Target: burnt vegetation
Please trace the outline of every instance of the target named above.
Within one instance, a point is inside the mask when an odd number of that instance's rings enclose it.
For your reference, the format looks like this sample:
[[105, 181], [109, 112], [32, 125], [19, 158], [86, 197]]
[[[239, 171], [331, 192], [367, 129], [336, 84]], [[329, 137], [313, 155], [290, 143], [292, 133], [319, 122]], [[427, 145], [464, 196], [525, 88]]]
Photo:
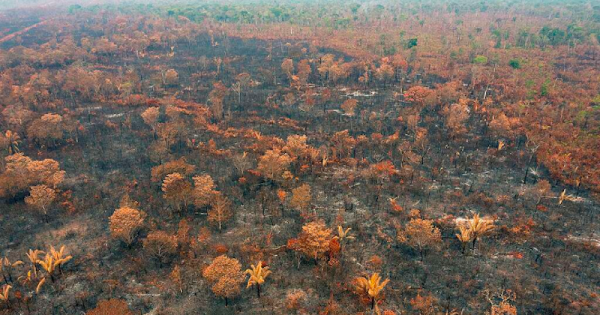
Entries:
[[595, 314], [600, 310], [599, 230], [600, 186], [600, 8], [591, 1], [411, 1], [335, 2], [308, 1], [121, 4], [27, 7], [0, 12], [0, 314]]

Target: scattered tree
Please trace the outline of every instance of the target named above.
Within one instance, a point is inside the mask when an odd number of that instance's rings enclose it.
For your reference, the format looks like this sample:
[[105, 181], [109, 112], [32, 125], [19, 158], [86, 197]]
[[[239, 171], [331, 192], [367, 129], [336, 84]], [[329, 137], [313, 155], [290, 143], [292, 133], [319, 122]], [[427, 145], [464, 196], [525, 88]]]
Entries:
[[255, 285], [257, 289], [257, 297], [260, 298], [261, 292], [261, 287], [268, 275], [272, 274], [268, 266], [264, 266], [264, 262], [260, 261], [255, 265], [251, 265], [251, 268], [246, 270], [244, 274], [250, 275], [247, 284], [247, 289]]
[[439, 229], [433, 226], [433, 221], [416, 218], [408, 222], [403, 230], [398, 232], [398, 240], [401, 242], [417, 248], [420, 254], [421, 260], [424, 258], [424, 252], [427, 247], [436, 246], [441, 243], [441, 233]]
[[212, 263], [207, 267], [206, 267], [202, 273], [204, 278], [212, 285], [212, 290], [215, 295], [225, 298], [226, 307], [228, 304], [228, 300], [236, 296], [240, 293], [240, 284], [244, 281], [244, 276], [241, 270], [241, 265], [237, 259], [231, 258], [223, 255], [214, 259]]
[[110, 225], [111, 236], [124, 242], [129, 248], [134, 241], [139, 231], [143, 226], [146, 214], [142, 211], [127, 207], [123, 207], [118, 209], [117, 209], [109, 219]]

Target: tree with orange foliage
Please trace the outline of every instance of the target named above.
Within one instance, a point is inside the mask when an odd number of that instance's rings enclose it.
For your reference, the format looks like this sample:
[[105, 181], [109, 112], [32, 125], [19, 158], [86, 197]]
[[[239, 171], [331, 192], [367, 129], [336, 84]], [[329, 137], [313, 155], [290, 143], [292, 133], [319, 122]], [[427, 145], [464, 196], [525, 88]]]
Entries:
[[288, 77], [291, 81], [293, 75], [294, 69], [294, 64], [292, 59], [285, 59], [281, 65], [281, 67], [284, 72]]
[[165, 199], [172, 203], [178, 213], [183, 209], [187, 209], [188, 204], [193, 199], [192, 192], [192, 184], [185, 179], [181, 174], [177, 173], [173, 173], [168, 175], [164, 180], [162, 186], [163, 195]]
[[439, 229], [433, 226], [433, 221], [419, 218], [415, 218], [406, 224], [404, 230], [398, 231], [397, 238], [401, 243], [405, 243], [418, 249], [422, 261], [424, 257], [424, 252], [427, 247], [437, 246], [442, 242], [441, 237], [441, 233]]
[[28, 137], [36, 141], [40, 142], [45, 142], [46, 145], [55, 144], [59, 140], [63, 139], [65, 128], [65, 122], [62, 116], [58, 114], [53, 114], [49, 113], [44, 115], [40, 118], [33, 121], [27, 130]]
[[290, 135], [287, 139], [286, 145], [283, 147], [282, 151], [289, 154], [293, 158], [298, 158], [307, 155], [308, 151], [310, 147], [307, 143], [307, 136], [303, 135]]
[[176, 86], [179, 82], [179, 76], [176, 70], [172, 69], [170, 69], [163, 73], [163, 84], [166, 86]]
[[126, 301], [117, 299], [110, 299], [108, 300], [103, 300], [99, 302], [95, 308], [87, 312], [86, 315], [135, 315], [129, 308]]
[[347, 99], [347, 100], [343, 102], [341, 106], [342, 110], [344, 110], [345, 114], [349, 116], [354, 116], [355, 114], [355, 110], [358, 104], [358, 101], [355, 99]]
[[365, 172], [365, 177], [373, 180], [382, 181], [389, 180], [389, 178], [397, 173], [395, 167], [391, 161], [386, 160], [378, 163], [371, 164]]
[[297, 209], [301, 211], [306, 211], [310, 207], [311, 199], [311, 186], [305, 183], [300, 186], [296, 188], [292, 189], [292, 197], [290, 201], [290, 206]]
[[31, 187], [29, 196], [25, 198], [25, 202], [30, 205], [38, 209], [44, 216], [47, 220], [48, 205], [49, 207], [54, 201], [56, 197], [56, 190], [45, 185], [37, 185]]
[[151, 107], [147, 109], [141, 114], [141, 116], [145, 123], [151, 127], [153, 131], [155, 131], [158, 125], [158, 121], [160, 113], [160, 108], [158, 107]]
[[51, 159], [45, 159], [40, 161], [33, 161], [27, 165], [27, 171], [29, 175], [30, 180], [35, 183], [41, 183], [53, 188], [56, 188], [59, 184], [63, 182], [65, 175], [65, 171], [60, 170], [59, 162]]
[[210, 108], [213, 119], [220, 120], [224, 117], [224, 107], [223, 102], [228, 90], [226, 86], [221, 82], [217, 82], [213, 84], [213, 89], [209, 94], [208, 100], [210, 104]]
[[159, 262], [159, 266], [162, 267], [163, 263], [168, 262], [177, 252], [178, 244], [176, 236], [163, 231], [151, 231], [148, 235], [143, 241], [143, 245], [144, 249], [150, 256], [154, 258]]
[[328, 228], [322, 220], [318, 221], [314, 221], [306, 224], [302, 227], [302, 232], [299, 234], [296, 245], [296, 249], [305, 255], [307, 258], [314, 259], [316, 264], [320, 257], [321, 259], [329, 249], [330, 240], [332, 239], [332, 229]]
[[231, 202], [224, 196], [219, 195], [215, 197], [215, 198], [211, 208], [208, 212], [208, 216], [207, 219], [209, 222], [217, 225], [220, 232], [222, 229], [222, 225], [233, 217], [233, 213], [231, 210]]
[[340, 159], [348, 156], [354, 148], [357, 142], [356, 139], [351, 136], [350, 135], [348, 130], [344, 130], [336, 133], [331, 137], [333, 155]]
[[124, 207], [117, 209], [109, 219], [109, 224], [111, 236], [124, 242], [129, 247], [130, 247], [144, 223], [146, 216], [145, 212], [128, 207]]
[[64, 180], [65, 172], [61, 170], [57, 161], [51, 159], [47, 159], [40, 161], [34, 161], [22, 153], [18, 153], [5, 157], [6, 164], [4, 173], [0, 174], [0, 196], [12, 196], [29, 188], [29, 187], [42, 184], [52, 188], [56, 188]]
[[292, 160], [288, 154], [282, 153], [280, 149], [274, 149], [266, 151], [264, 155], [260, 157], [257, 169], [264, 176], [272, 180], [280, 180], [283, 174], [288, 168]]
[[307, 83], [311, 73], [312, 73], [312, 69], [310, 64], [308, 60], [304, 59], [298, 63], [297, 68], [297, 75], [300, 83], [304, 85]]
[[396, 54], [391, 57], [391, 63], [394, 68], [395, 72], [395, 75], [396, 79], [397, 79], [401, 71], [406, 71], [408, 68], [408, 64], [404, 57], [400, 54]]
[[498, 293], [491, 293], [488, 289], [484, 293], [488, 301], [491, 305], [490, 311], [485, 313], [485, 315], [517, 315], [517, 308], [511, 304], [516, 301], [516, 294], [511, 290], [503, 290]]
[[204, 207], [212, 203], [214, 199], [219, 193], [219, 192], [215, 190], [216, 186], [211, 176], [207, 174], [206, 174], [193, 177], [194, 183], [194, 188], [193, 192], [194, 204], [198, 207]]
[[457, 103], [453, 104], [445, 109], [444, 114], [446, 117], [446, 125], [449, 130], [451, 135], [453, 138], [462, 135], [467, 131], [465, 123], [469, 118], [470, 114], [468, 106], [468, 100], [462, 99]]
[[384, 61], [376, 71], [376, 75], [379, 80], [383, 82], [384, 86], [385, 86], [388, 81], [392, 78], [394, 77], [395, 71], [393, 67], [388, 63]]
[[240, 286], [244, 279], [244, 275], [241, 269], [241, 265], [237, 259], [227, 257], [226, 255], [221, 255], [213, 260], [211, 264], [203, 270], [202, 275], [212, 286], [212, 290], [215, 295], [225, 298], [225, 305], [228, 306], [228, 299], [237, 296], [241, 291]]
[[497, 137], [505, 137], [509, 139], [513, 139], [517, 133], [516, 132], [518, 125], [518, 118], [508, 118], [505, 113], [501, 112], [497, 115], [493, 116], [489, 124], [489, 127], [493, 135]]
[[180, 158], [180, 159], [167, 162], [158, 166], [153, 167], [151, 171], [151, 178], [152, 182], [162, 182], [167, 175], [173, 173], [178, 173], [183, 176], [187, 176], [193, 173], [196, 167], [194, 165], [188, 164], [184, 158]]
[[422, 107], [424, 104], [427, 97], [431, 95], [433, 92], [432, 90], [426, 87], [420, 86], [414, 86], [410, 88], [404, 93], [404, 99], [409, 102], [415, 103], [418, 107]]
[[424, 296], [421, 295], [421, 292], [418, 292], [416, 297], [410, 300], [410, 303], [413, 310], [418, 311], [422, 315], [432, 315], [436, 314], [435, 309], [434, 303], [436, 302], [435, 298], [431, 294]]

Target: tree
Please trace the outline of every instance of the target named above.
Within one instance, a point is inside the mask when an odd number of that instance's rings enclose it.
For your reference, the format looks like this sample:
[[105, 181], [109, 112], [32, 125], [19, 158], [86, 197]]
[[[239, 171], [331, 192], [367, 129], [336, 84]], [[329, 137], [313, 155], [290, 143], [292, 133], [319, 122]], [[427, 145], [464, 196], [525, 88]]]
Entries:
[[348, 116], [354, 116], [355, 114], [355, 110], [357, 106], [358, 102], [356, 99], [348, 99], [342, 103], [341, 107]]
[[432, 90], [426, 87], [420, 86], [414, 86], [410, 88], [404, 93], [404, 99], [409, 102], [415, 103], [416, 104], [420, 107], [424, 105], [425, 101], [433, 92]]
[[212, 223], [217, 225], [220, 232], [222, 229], [222, 224], [226, 222], [232, 218], [233, 214], [231, 210], [231, 203], [226, 197], [218, 195], [215, 199], [212, 205], [212, 208], [208, 211], [208, 215], [207, 220]]
[[393, 78], [395, 73], [394, 69], [389, 63], [385, 62], [380, 65], [381, 66], [377, 69], [376, 74], [377, 78], [384, 83], [384, 85], [392, 78]]
[[117, 299], [110, 299], [108, 300], [103, 300], [99, 302], [95, 308], [87, 312], [86, 315], [135, 315], [129, 308], [126, 301]]
[[[434, 304], [436, 300], [431, 294], [423, 296], [422, 297], [421, 292], [418, 292], [416, 297], [410, 300], [410, 303], [413, 310], [417, 311], [421, 315], [432, 315], [436, 314]], [[448, 312], [447, 315], [451, 315]], [[451, 314], [454, 315], [459, 315], [457, 314]]]
[[213, 90], [209, 94], [208, 100], [211, 105], [210, 108], [213, 119], [220, 120], [223, 118], [224, 111], [223, 102], [228, 90], [224, 84], [220, 82], [213, 83]]
[[28, 137], [36, 141], [40, 142], [44, 142], [48, 145], [62, 139], [64, 135], [64, 131], [66, 127], [64, 119], [62, 115], [49, 113], [44, 115], [40, 118], [33, 121], [27, 130]]
[[509, 66], [514, 69], [520, 69], [521, 67], [521, 61], [518, 59], [511, 59], [509, 62]]
[[281, 67], [284, 72], [288, 77], [291, 81], [293, 73], [294, 69], [294, 64], [292, 59], [285, 59], [281, 65]]
[[180, 158], [180, 159], [167, 162], [161, 165], [153, 167], [151, 171], [151, 178], [152, 182], [162, 182], [167, 175], [173, 173], [178, 173], [184, 176], [188, 176], [194, 172], [196, 167], [194, 165], [188, 164], [184, 158]]
[[547, 196], [547, 195], [551, 190], [551, 185], [548, 180], [540, 180], [532, 189], [532, 193], [536, 200], [536, 206], [540, 204], [542, 199]]
[[8, 283], [9, 282], [13, 282], [12, 273], [11, 271], [18, 266], [22, 266], [23, 262], [19, 260], [11, 262], [8, 258], [9, 257], [4, 257], [0, 259], [0, 272], [3, 276], [4, 282]]
[[130, 247], [144, 223], [146, 216], [145, 212], [127, 207], [124, 207], [117, 209], [109, 219], [109, 226], [112, 237], [122, 241], [129, 247]]
[[465, 126], [465, 122], [469, 119], [470, 114], [466, 99], [460, 99], [458, 103], [453, 104], [449, 107], [447, 107], [445, 112], [446, 118], [446, 125], [449, 129], [450, 133], [453, 137], [459, 136], [467, 132], [467, 130]]
[[479, 214], [475, 214], [472, 219], [467, 221], [467, 228], [469, 229], [472, 236], [473, 248], [474, 250], [477, 241], [479, 238], [491, 232], [495, 227], [492, 220], [485, 220], [480, 218]]
[[406, 48], [409, 49], [410, 49], [418, 45], [418, 38], [411, 38], [407, 40], [406, 44]]
[[517, 315], [517, 308], [511, 304], [516, 301], [516, 294], [511, 290], [502, 290], [501, 292], [493, 294], [487, 290], [483, 293], [485, 293], [486, 298], [491, 305], [490, 311], [485, 313], [485, 315]]
[[290, 206], [297, 209], [301, 211], [305, 211], [309, 208], [311, 200], [311, 188], [309, 184], [304, 184], [300, 186], [292, 189], [292, 197], [290, 201]]
[[185, 179], [181, 174], [177, 173], [173, 173], [168, 175], [164, 180], [162, 186], [163, 195], [165, 199], [172, 203], [175, 208], [180, 213], [182, 209], [186, 209], [190, 201], [193, 198], [192, 193], [192, 184]]
[[480, 55], [478, 55], [473, 59], [473, 63], [482, 65], [487, 63], [488, 62], [488, 58], [484, 56]]
[[216, 196], [220, 193], [214, 189], [216, 186], [211, 176], [207, 174], [193, 177], [194, 183], [193, 198], [194, 196], [194, 204], [198, 207], [203, 207], [211, 204]]
[[264, 266], [264, 262], [260, 261], [255, 265], [251, 265], [251, 268], [246, 270], [244, 274], [250, 275], [247, 284], [247, 288], [250, 288], [252, 286], [256, 286], [257, 290], [257, 297], [260, 298], [261, 290], [261, 286], [265, 281], [265, 280], [271, 273], [268, 266]]
[[378, 273], [374, 273], [369, 277], [359, 277], [355, 279], [356, 283], [356, 287], [357, 293], [363, 296], [367, 296], [371, 301], [371, 309], [374, 309], [377, 305], [377, 300], [380, 299], [382, 291], [389, 282], [389, 279], [387, 279], [382, 282], [382, 279]]
[[158, 125], [158, 121], [160, 113], [160, 108], [158, 107], [151, 107], [147, 109], [141, 114], [142, 118], [147, 125], [148, 125], [155, 131]]
[[0, 293], [0, 301], [4, 302], [9, 308], [10, 306], [10, 298], [9, 294], [12, 287], [11, 285], [5, 284], [4, 284]]
[[20, 140], [20, 136], [15, 132], [9, 130], [2, 134], [0, 132], [0, 149], [6, 149], [9, 155], [15, 154], [20, 152], [19, 146]]
[[397, 238], [401, 242], [409, 245], [418, 249], [422, 260], [424, 259], [424, 248], [439, 245], [441, 242], [441, 233], [439, 229], [433, 226], [433, 220], [426, 220], [419, 218], [414, 218], [408, 223], [403, 231], [399, 231]]
[[335, 133], [331, 138], [332, 147], [333, 155], [340, 159], [347, 157], [351, 153], [357, 142], [356, 139], [351, 136], [350, 135], [348, 130], [344, 130]]
[[241, 99], [242, 91], [246, 89], [250, 86], [252, 82], [252, 78], [250, 74], [249, 74], [245, 72], [236, 76], [236, 82], [232, 87], [232, 89], [238, 93], [238, 103], [241, 103]]
[[455, 234], [458, 239], [461, 243], [461, 251], [464, 255], [467, 244], [471, 242], [473, 238], [472, 231], [467, 227], [463, 226], [459, 226], [459, 230], [460, 232], [459, 234]]
[[240, 285], [244, 279], [244, 275], [241, 270], [241, 265], [237, 259], [227, 257], [226, 255], [221, 255], [213, 260], [211, 264], [203, 270], [202, 275], [212, 286], [212, 290], [215, 295], [225, 298], [226, 307], [228, 304], [228, 299], [237, 296], [240, 292]]
[[179, 82], [179, 76], [176, 70], [172, 69], [169, 69], [164, 73], [163, 82], [166, 86], [176, 86]]
[[160, 268], [165, 263], [169, 261], [171, 257], [177, 254], [178, 243], [176, 236], [163, 231], [151, 231], [143, 242], [143, 246], [146, 251], [159, 262]]
[[56, 188], [59, 184], [63, 182], [65, 175], [65, 171], [60, 170], [59, 164], [57, 161], [50, 159], [45, 159], [41, 161], [31, 161], [27, 166], [28, 176], [31, 182], [36, 183], [40, 183], [48, 186], [49, 187]]
[[[72, 256], [70, 255], [65, 256], [65, 247], [63, 244], [58, 251], [52, 246], [51, 246], [49, 251], [47, 251], [45, 257], [37, 262], [42, 268], [50, 278], [53, 283], [55, 280], [55, 273], [57, 270], [62, 274], [62, 266], [72, 259]], [[37, 291], [39, 291], [40, 286], [44, 283], [45, 277], [44, 277], [38, 286]]]
[[232, 159], [233, 166], [234, 166], [239, 173], [240, 174], [244, 174], [244, 172], [252, 167], [252, 163], [248, 157], [248, 156], [247, 152], [244, 152], [240, 154], [235, 154]]
[[308, 60], [304, 59], [298, 63], [297, 68], [297, 75], [300, 83], [305, 85], [308, 81], [311, 73], [312, 73], [312, 69], [310, 64]]
[[315, 264], [329, 249], [329, 244], [332, 237], [332, 230], [326, 227], [325, 223], [320, 220], [305, 224], [302, 228], [302, 232], [299, 234], [296, 249], [301, 252], [307, 257], [315, 260]]
[[303, 135], [290, 135], [287, 139], [286, 144], [282, 151], [290, 155], [290, 157], [295, 159], [304, 156], [306, 156], [311, 148], [307, 143], [307, 136]]
[[56, 190], [45, 185], [37, 185], [31, 187], [29, 196], [25, 198], [25, 202], [30, 205], [36, 208], [47, 218], [48, 207], [52, 204], [56, 197]]
[[264, 155], [260, 157], [257, 169], [264, 176], [272, 180], [279, 180], [283, 174], [288, 168], [291, 162], [291, 159], [288, 154], [282, 153], [280, 149], [267, 150]]
[[334, 238], [336, 238], [339, 242], [341, 247], [344, 243], [345, 243], [351, 240], [353, 240], [356, 238], [349, 232], [353, 229], [349, 228], [344, 229], [341, 225], [338, 225], [337, 234]]

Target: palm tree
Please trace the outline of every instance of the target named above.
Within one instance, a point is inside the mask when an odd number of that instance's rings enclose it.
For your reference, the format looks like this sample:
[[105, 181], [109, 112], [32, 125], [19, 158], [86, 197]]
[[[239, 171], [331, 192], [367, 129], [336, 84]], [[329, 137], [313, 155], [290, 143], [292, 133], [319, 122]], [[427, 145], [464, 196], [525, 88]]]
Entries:
[[349, 228], [344, 229], [342, 226], [338, 226], [338, 235], [334, 237], [337, 238], [339, 240], [340, 244], [344, 243], [347, 241], [353, 240], [356, 238], [349, 232], [353, 229]]
[[10, 307], [9, 296], [9, 292], [12, 287], [11, 285], [5, 284], [2, 288], [1, 292], [0, 293], [0, 301], [2, 301], [7, 304], [6, 305]]
[[35, 250], [29, 249], [28, 253], [26, 255], [30, 261], [32, 266], [32, 270], [35, 277], [37, 278], [37, 270], [38, 272], [37, 264], [39, 260], [40, 262], [40, 255], [45, 253], [42, 251], [37, 249]]
[[23, 264], [23, 262], [21, 261], [10, 262], [10, 261], [7, 257], [3, 257], [5, 258], [0, 259], [0, 272], [4, 278], [5, 283], [11, 282], [13, 281], [12, 277], [11, 270], [16, 267]]
[[263, 267], [263, 263], [260, 261], [255, 265], [251, 265], [251, 269], [248, 269], [244, 272], [250, 276], [249, 280], [248, 278], [247, 288], [256, 285], [257, 291], [257, 297], [260, 298], [261, 290], [260, 291], [261, 286], [265, 281], [266, 277], [271, 274], [268, 266]]
[[473, 236], [471, 230], [468, 228], [464, 226], [459, 226], [460, 234], [456, 234], [456, 236], [459, 240], [460, 241], [462, 246], [461, 251], [464, 254], [466, 248], [468, 243], [471, 242]]
[[8, 142], [8, 152], [10, 155], [15, 154], [20, 152], [20, 150], [18, 146], [20, 141], [20, 138], [18, 134], [9, 130], [5, 132], [5, 137], [7, 138]]
[[371, 300], [371, 309], [374, 309], [376, 305], [376, 301], [379, 297], [380, 293], [390, 280], [388, 278], [381, 283], [381, 279], [382, 279], [378, 273], [373, 273], [370, 278], [364, 277], [359, 277], [355, 279], [357, 283], [356, 287], [359, 293], [367, 295]]
[[61, 246], [59, 251], [56, 251], [54, 247], [52, 245], [50, 248], [50, 253], [53, 257], [55, 266], [57, 266], [60, 272], [62, 273], [61, 266], [72, 259], [72, 256], [66, 256], [64, 257], [65, 245]]
[[478, 238], [488, 233], [495, 227], [492, 222], [488, 220], [481, 220], [479, 214], [475, 214], [472, 219], [468, 223], [468, 227], [472, 235], [473, 249], [475, 249], [475, 245]]

